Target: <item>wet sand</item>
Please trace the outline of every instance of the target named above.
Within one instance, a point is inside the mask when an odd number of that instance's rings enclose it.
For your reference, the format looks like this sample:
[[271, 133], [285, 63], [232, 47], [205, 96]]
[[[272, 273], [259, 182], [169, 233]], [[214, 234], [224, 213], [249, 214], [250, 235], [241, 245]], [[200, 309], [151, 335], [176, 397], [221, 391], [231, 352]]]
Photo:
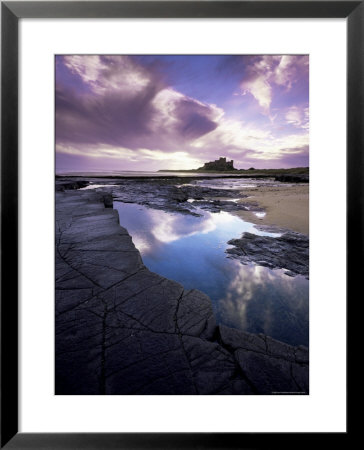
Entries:
[[305, 234], [309, 236], [309, 184], [298, 184], [296, 185], [284, 185], [277, 187], [269, 187], [265, 186], [244, 190], [244, 192], [250, 198], [241, 200], [245, 203], [250, 201], [258, 203], [267, 212], [263, 218], [259, 218], [252, 212], [244, 211], [240, 211], [233, 213], [253, 223], [265, 225], [275, 225]]

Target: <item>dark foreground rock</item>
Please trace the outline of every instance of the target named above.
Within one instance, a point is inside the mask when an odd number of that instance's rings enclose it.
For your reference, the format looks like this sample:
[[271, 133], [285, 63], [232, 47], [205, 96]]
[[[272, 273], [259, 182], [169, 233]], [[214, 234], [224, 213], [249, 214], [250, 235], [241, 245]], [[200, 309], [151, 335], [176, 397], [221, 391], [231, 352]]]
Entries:
[[63, 191], [73, 189], [77, 189], [85, 187], [90, 183], [86, 180], [69, 180], [59, 179], [61, 180], [56, 180], [55, 186], [55, 190], [58, 191]]
[[288, 231], [279, 237], [259, 236], [251, 233], [245, 232], [240, 239], [233, 239], [227, 242], [235, 247], [226, 249], [227, 253], [237, 258], [244, 264], [252, 262], [273, 269], [279, 268], [286, 269], [286, 274], [291, 276], [302, 275], [308, 279], [309, 275], [309, 240], [307, 236], [296, 232]]
[[275, 181], [285, 182], [294, 183], [308, 183], [309, 181], [309, 175], [307, 174], [281, 174], [274, 177]]
[[105, 207], [108, 198], [94, 191], [64, 191], [56, 194], [56, 394], [247, 394], [308, 393], [308, 349], [301, 347], [292, 347], [262, 335], [255, 335], [216, 325], [210, 299], [198, 290], [185, 290], [181, 285], [149, 271], [145, 266], [127, 231], [119, 225], [117, 211]]

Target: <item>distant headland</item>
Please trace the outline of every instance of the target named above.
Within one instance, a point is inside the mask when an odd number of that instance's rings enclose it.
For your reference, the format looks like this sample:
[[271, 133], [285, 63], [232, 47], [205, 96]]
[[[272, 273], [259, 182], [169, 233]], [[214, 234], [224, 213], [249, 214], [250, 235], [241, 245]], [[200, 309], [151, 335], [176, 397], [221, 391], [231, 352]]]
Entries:
[[309, 168], [307, 167], [284, 168], [272, 169], [259, 169], [252, 167], [248, 169], [236, 169], [234, 166], [234, 160], [227, 161], [226, 157], [221, 157], [214, 161], [206, 162], [203, 166], [196, 169], [181, 169], [177, 170], [165, 169], [158, 170], [158, 172], [185, 173], [219, 173], [227, 175], [229, 174], [250, 177], [264, 178], [267, 177], [274, 177], [277, 181], [294, 182], [309, 182]]

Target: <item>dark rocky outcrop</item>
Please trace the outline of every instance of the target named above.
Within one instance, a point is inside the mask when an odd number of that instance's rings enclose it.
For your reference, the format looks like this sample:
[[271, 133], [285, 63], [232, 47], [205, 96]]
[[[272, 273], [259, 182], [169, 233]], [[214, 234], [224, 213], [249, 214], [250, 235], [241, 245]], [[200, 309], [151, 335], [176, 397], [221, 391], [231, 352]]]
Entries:
[[[115, 200], [127, 203], [136, 203], [150, 207], [150, 208], [159, 209], [170, 212], [175, 212], [197, 216], [201, 215], [197, 208], [202, 207], [213, 212], [238, 210], [245, 209], [242, 204], [238, 206], [235, 202], [222, 201], [216, 200], [214, 204], [205, 199], [218, 197], [229, 198], [242, 198], [247, 197], [236, 190], [211, 188], [199, 186], [187, 185], [177, 186], [172, 184], [155, 181], [145, 182], [137, 182], [133, 180], [133, 182], [126, 181], [112, 188], [112, 194]], [[206, 200], [204, 204], [200, 201], [196, 202], [188, 202], [188, 200]]]
[[110, 193], [106, 193], [104, 194], [103, 195], [103, 202], [106, 208], [112, 208], [113, 206], [113, 198], [111, 194]]
[[227, 189], [222, 189], [206, 187], [195, 185], [185, 185], [187, 186], [182, 186], [178, 189], [186, 194], [187, 198], [192, 199], [199, 200], [214, 197], [237, 198], [235, 197], [244, 198], [248, 196], [243, 194], [239, 190]]
[[273, 269], [278, 268], [287, 269], [286, 274], [291, 276], [302, 275], [309, 278], [309, 240], [307, 236], [296, 232], [288, 231], [279, 237], [261, 236], [247, 232], [243, 234], [240, 239], [233, 239], [228, 242], [234, 248], [229, 248], [225, 251], [232, 256], [237, 258], [244, 264], [252, 262]]
[[179, 189], [176, 185], [160, 183], [158, 181], [138, 182], [133, 180], [133, 182], [125, 181], [118, 186], [112, 189], [112, 193], [114, 200], [126, 203], [135, 203], [156, 209], [163, 210], [169, 212], [178, 212], [184, 214], [189, 214], [199, 216], [198, 212], [186, 201], [189, 199], [187, 190]]
[[74, 180], [60, 179], [56, 179], [55, 188], [55, 192], [69, 190], [73, 189], [77, 189], [85, 187], [89, 185], [89, 181], [85, 180]]
[[215, 200], [203, 200], [201, 201], [192, 201], [192, 205], [204, 210], [205, 210], [215, 213], [213, 212], [227, 211], [225, 212], [242, 211], [263, 211], [263, 209], [251, 203], [247, 203], [247, 204], [239, 202], [239, 203], [231, 201]]
[[275, 181], [285, 182], [292, 183], [308, 183], [309, 181], [309, 175], [307, 174], [279, 174], [281, 175], [277, 175], [274, 177]]
[[254, 335], [216, 325], [210, 299], [198, 290], [185, 290], [181, 285], [149, 271], [145, 266], [127, 231], [119, 225], [117, 211], [105, 207], [105, 196], [98, 191], [56, 191], [56, 394], [247, 394], [308, 393], [308, 352], [306, 348], [289, 346], [262, 335]]

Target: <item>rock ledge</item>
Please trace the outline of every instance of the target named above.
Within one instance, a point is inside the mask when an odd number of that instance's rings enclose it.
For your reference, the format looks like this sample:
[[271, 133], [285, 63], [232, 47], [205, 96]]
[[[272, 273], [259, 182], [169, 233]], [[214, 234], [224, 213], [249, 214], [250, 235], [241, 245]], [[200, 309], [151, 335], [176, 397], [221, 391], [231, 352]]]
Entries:
[[291, 393], [308, 394], [308, 350], [304, 347], [293, 347], [262, 335], [255, 335], [216, 325], [210, 299], [198, 290], [186, 290], [179, 284], [149, 271], [145, 266], [126, 229], [119, 226], [118, 212], [108, 207], [111, 199], [99, 192], [73, 190], [56, 193], [56, 394], [268, 394]]

